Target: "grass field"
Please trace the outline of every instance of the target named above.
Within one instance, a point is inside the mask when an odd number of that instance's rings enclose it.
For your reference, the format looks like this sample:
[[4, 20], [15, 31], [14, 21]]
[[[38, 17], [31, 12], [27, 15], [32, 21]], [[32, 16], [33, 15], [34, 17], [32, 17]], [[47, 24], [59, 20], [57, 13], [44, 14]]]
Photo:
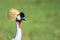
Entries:
[[16, 31], [16, 28], [15, 21], [13, 21], [9, 20], [7, 16], [8, 12], [9, 9], [14, 8], [18, 9], [19, 11], [23, 11], [25, 13], [26, 17], [25, 16], [26, 20], [27, 21], [22, 22], [22, 26], [21, 24], [22, 28], [22, 33], [23, 37], [22, 35], [22, 40], [60, 40], [60, 0], [38, 0], [41, 2], [39, 3], [35, 1], [37, 0], [0, 0], [0, 40], [11, 40], [11, 38], [15, 35]]

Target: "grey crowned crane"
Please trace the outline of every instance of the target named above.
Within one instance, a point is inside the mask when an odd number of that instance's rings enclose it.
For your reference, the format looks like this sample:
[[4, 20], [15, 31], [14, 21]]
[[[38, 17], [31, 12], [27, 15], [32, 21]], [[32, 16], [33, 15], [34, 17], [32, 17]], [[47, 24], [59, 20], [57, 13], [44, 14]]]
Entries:
[[14, 38], [11, 40], [21, 40], [22, 36], [21, 29], [21, 22], [26, 19], [24, 18], [25, 16], [23, 12], [21, 12], [17, 15], [16, 20], [16, 34]]

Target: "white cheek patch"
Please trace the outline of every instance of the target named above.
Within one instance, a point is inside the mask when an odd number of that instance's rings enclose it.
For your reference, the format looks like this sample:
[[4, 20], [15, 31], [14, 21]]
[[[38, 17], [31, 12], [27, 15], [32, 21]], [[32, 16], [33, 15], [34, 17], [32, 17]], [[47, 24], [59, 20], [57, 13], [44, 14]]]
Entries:
[[19, 14], [17, 17], [18, 20], [21, 20], [21, 18]]

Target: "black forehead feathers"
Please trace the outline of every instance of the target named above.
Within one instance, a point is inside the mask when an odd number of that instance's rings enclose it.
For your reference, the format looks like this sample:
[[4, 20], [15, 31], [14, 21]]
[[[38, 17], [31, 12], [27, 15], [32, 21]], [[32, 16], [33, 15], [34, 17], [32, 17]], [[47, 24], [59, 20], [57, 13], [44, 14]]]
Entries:
[[23, 17], [25, 17], [25, 14], [22, 12], [20, 12], [20, 16]]

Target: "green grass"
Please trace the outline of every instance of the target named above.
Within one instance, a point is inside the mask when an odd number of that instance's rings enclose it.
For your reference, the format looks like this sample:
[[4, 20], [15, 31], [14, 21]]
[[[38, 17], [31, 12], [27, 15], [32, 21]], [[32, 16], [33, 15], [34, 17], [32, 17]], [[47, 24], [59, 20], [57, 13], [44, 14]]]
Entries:
[[22, 40], [60, 40], [60, 0], [40, 0], [40, 1], [39, 5], [37, 2], [36, 4], [36, 0], [28, 0], [30, 1], [26, 0], [25, 1], [23, 0], [0, 0], [0, 40], [11, 40], [11, 38], [15, 35], [16, 31], [16, 28], [15, 21], [8, 20], [7, 16], [8, 12], [9, 9], [14, 8], [18, 9], [19, 11], [23, 11], [25, 13], [26, 17], [26, 21], [22, 22], [22, 33], [23, 37], [22, 35]]

